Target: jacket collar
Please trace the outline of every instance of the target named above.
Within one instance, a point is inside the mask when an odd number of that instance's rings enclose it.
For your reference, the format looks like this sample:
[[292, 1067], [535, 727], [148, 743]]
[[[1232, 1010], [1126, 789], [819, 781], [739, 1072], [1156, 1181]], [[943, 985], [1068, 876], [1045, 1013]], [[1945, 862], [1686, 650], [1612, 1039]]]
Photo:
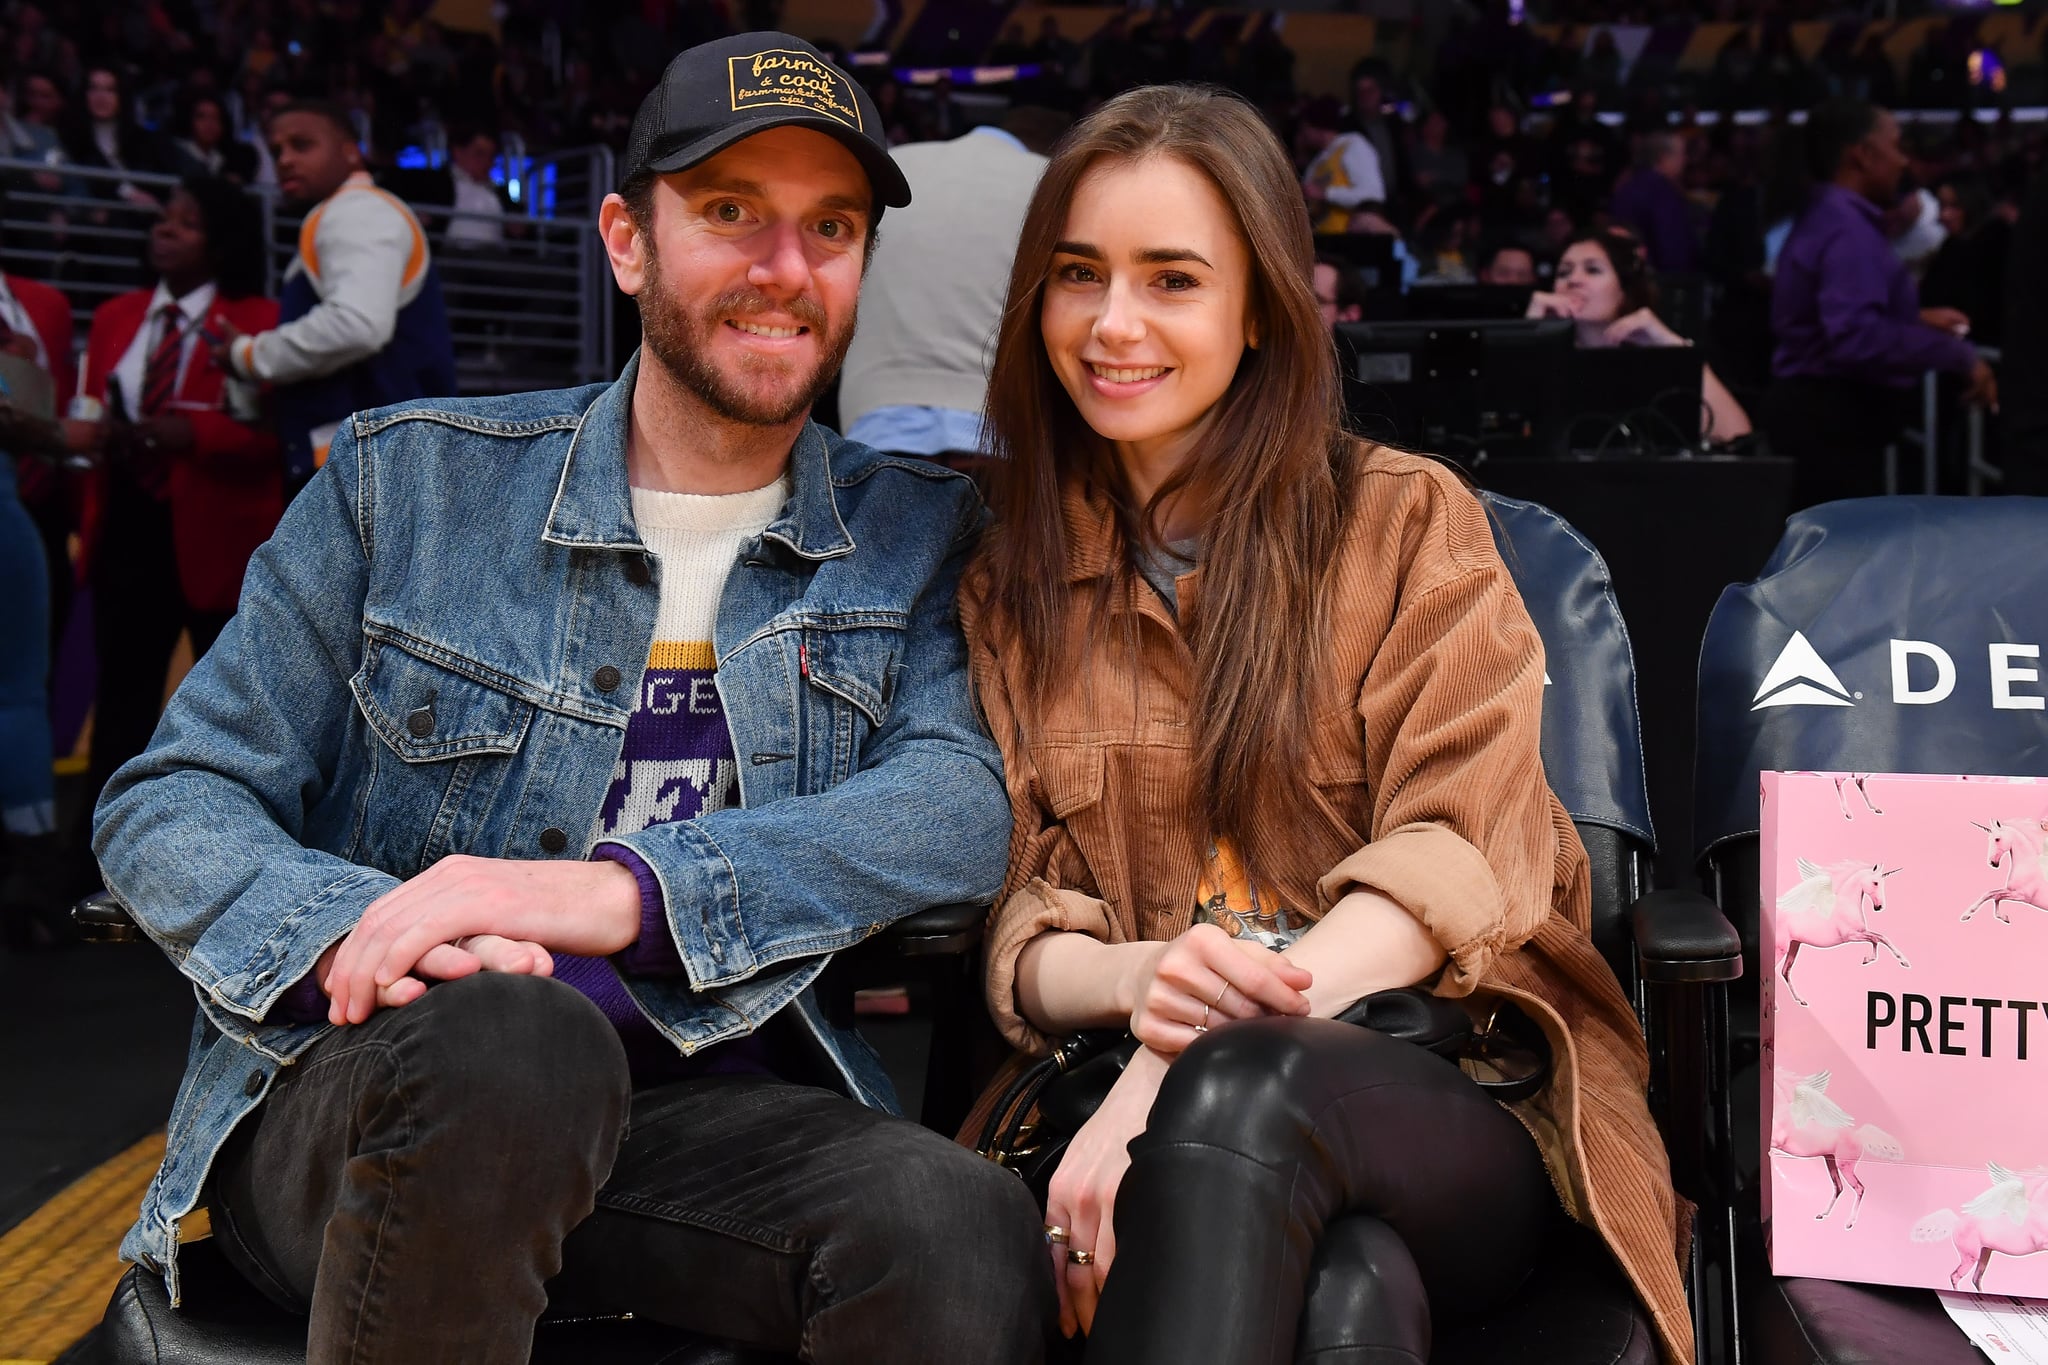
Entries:
[[[578, 421], [570, 442], [542, 538], [547, 542], [571, 546], [628, 550], [644, 549], [634, 525], [627, 473], [627, 451], [632, 399], [641, 356], [636, 352], [615, 382], [600, 393]], [[788, 468], [793, 490], [779, 517], [762, 533], [805, 559], [819, 561], [850, 553], [857, 547], [837, 507], [830, 459], [841, 441], [814, 422], [806, 422], [792, 447]]]

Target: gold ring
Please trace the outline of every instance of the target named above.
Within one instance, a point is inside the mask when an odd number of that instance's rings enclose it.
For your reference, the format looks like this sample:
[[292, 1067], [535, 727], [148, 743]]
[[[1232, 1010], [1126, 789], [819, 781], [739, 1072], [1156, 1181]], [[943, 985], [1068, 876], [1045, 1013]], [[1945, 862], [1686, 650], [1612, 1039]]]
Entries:
[[1067, 1254], [1067, 1258], [1070, 1264], [1085, 1267], [1093, 1264], [1096, 1258], [1092, 1251], [1069, 1249]]
[[1213, 1006], [1205, 1006], [1204, 1013], [1201, 1023], [1195, 1027], [1198, 1032], [1206, 1032]]
[[1231, 984], [1226, 980], [1222, 988], [1212, 1002], [1210, 1002], [1209, 1008], [1212, 1009], [1220, 1006], [1221, 1001], [1231, 988]]
[[1068, 1230], [1060, 1226], [1047, 1224], [1044, 1228], [1045, 1239], [1050, 1244], [1067, 1244], [1071, 1238]]

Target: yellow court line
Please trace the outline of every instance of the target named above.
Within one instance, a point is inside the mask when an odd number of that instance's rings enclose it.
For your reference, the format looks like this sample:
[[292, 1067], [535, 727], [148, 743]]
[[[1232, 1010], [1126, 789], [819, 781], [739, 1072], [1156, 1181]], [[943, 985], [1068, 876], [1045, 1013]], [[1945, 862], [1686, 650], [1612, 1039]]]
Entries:
[[119, 1238], [133, 1219], [146, 1186], [164, 1154], [165, 1136], [159, 1131], [74, 1182], [0, 1238], [0, 1365], [46, 1365], [87, 1334], [99, 1319], [123, 1267], [117, 1256]]

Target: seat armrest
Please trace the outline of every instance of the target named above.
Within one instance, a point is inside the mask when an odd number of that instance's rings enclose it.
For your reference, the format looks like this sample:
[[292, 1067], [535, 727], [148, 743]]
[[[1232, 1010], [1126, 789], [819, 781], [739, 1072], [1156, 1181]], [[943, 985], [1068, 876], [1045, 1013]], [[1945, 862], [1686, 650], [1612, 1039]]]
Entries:
[[892, 922], [875, 937], [900, 956], [912, 957], [964, 955], [972, 952], [980, 945], [989, 907], [981, 904], [955, 904], [933, 907]]
[[127, 942], [138, 941], [144, 936], [127, 910], [107, 891], [99, 891], [75, 903], [70, 913], [72, 921], [88, 942]]
[[1637, 900], [1632, 909], [1634, 943], [1640, 971], [1644, 980], [1662, 983], [1724, 983], [1739, 979], [1743, 970], [1741, 936], [1712, 900], [1700, 893], [1686, 890], [1654, 890]]

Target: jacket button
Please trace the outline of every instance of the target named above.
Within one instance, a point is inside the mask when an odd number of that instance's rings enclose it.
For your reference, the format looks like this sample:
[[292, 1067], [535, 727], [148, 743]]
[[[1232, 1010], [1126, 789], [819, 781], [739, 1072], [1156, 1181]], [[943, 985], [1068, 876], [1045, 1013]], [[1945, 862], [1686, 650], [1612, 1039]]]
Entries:
[[551, 827], [542, 831], [538, 839], [541, 849], [550, 854], [560, 854], [567, 848], [568, 841], [565, 832], [559, 828]]
[[250, 1074], [244, 1085], [244, 1092], [246, 1097], [254, 1097], [262, 1091], [265, 1083], [265, 1078], [263, 1072], [257, 1071]]
[[597, 690], [604, 693], [610, 693], [618, 687], [622, 680], [622, 675], [616, 667], [605, 665], [598, 669], [593, 676], [593, 683]]
[[414, 738], [424, 739], [433, 734], [435, 727], [435, 715], [431, 706], [422, 706], [409, 712], [405, 722], [408, 733]]
[[624, 560], [623, 575], [632, 586], [646, 586], [651, 580], [651, 572], [644, 556], [637, 554], [629, 554]]

